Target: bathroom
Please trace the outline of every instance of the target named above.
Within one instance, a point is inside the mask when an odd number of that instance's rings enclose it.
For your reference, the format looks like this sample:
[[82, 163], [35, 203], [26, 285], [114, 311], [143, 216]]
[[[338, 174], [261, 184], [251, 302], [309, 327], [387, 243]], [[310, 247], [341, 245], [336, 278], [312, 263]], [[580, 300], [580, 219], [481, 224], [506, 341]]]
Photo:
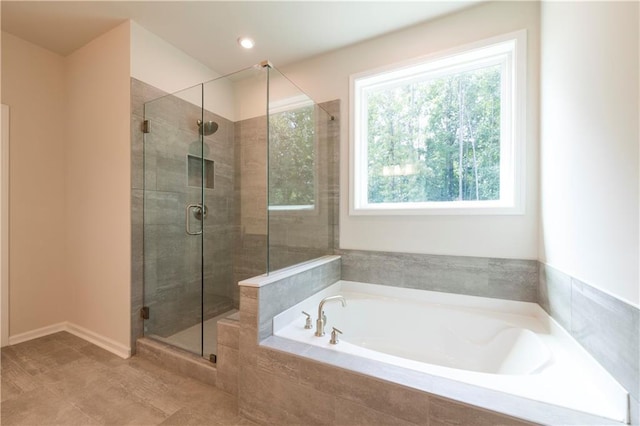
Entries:
[[[413, 26], [295, 62], [277, 61], [273, 52], [246, 53], [243, 65], [224, 70], [226, 75], [266, 60], [321, 106], [329, 104], [336, 119], [326, 123], [339, 129], [339, 206], [331, 236], [339, 240], [325, 254], [341, 255], [341, 279], [391, 285], [396, 276], [437, 278], [444, 287], [424, 289], [538, 303], [585, 347], [631, 394], [631, 420], [637, 422], [638, 344], [638, 11], [636, 3], [608, 5], [597, 3], [482, 2]], [[171, 93], [216, 78], [203, 65], [144, 28], [141, 20], [118, 24], [104, 18], [105, 33], [76, 51], [59, 54], [24, 41], [5, 19], [10, 8], [3, 3], [3, 39], [2, 102], [10, 107], [11, 127], [9, 256], [10, 292], [7, 330], [10, 345], [63, 330], [75, 331], [124, 358], [135, 350], [132, 336], [144, 335], [137, 306], [143, 306], [143, 294], [137, 290], [144, 252], [134, 249], [143, 236], [134, 232], [142, 213], [135, 200], [143, 195], [133, 182], [142, 180], [136, 138], [143, 138], [137, 120], [142, 114], [132, 78]], [[349, 76], [520, 30], [527, 31], [527, 41], [523, 212], [504, 215], [360, 215], [351, 213]], [[240, 385], [239, 406], [251, 418], [276, 424], [276, 418], [260, 418], [246, 406], [260, 407], [260, 395], [243, 393]], [[393, 416], [398, 413], [384, 406], [384, 399], [372, 407], [362, 403], [354, 405]], [[269, 361], [291, 373], [296, 362], [286, 358]], [[249, 258], [262, 259], [263, 242], [256, 238]], [[418, 397], [402, 388], [397, 391], [407, 406]], [[242, 303], [243, 292], [230, 291], [231, 304]], [[221, 137], [225, 128], [217, 118], [201, 118], [218, 122], [219, 128], [210, 138]], [[622, 354], [632, 353], [631, 365], [621, 361]], [[168, 15], [180, 16], [181, 7], [173, 6]], [[192, 122], [194, 141], [198, 139], [198, 124]], [[232, 278], [236, 282], [253, 276], [248, 273]], [[154, 93], [143, 93], [147, 102], [157, 98]], [[304, 418], [290, 417], [289, 423], [303, 422]], [[516, 270], [508, 282], [503, 275]], [[347, 404], [338, 398], [329, 404]], [[320, 390], [318, 402], [328, 393]]]

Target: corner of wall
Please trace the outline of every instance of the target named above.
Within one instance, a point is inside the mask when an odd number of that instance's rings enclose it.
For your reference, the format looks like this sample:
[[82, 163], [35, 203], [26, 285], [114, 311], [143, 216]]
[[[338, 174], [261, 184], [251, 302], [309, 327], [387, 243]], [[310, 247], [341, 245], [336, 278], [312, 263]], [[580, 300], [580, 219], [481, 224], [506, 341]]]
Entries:
[[[10, 335], [16, 335], [63, 321], [67, 312], [66, 281], [64, 275], [64, 206], [64, 64], [61, 56], [11, 34], [2, 33], [2, 103], [10, 107], [9, 211], [10, 221], [9, 225]], [[39, 207], [34, 208], [34, 199]]]
[[65, 58], [66, 71], [67, 119], [66, 135], [65, 220], [67, 253], [66, 268], [73, 308], [68, 311], [69, 322], [128, 348], [130, 344], [130, 303], [131, 261], [130, 250], [131, 224], [130, 220], [131, 208], [130, 115], [131, 91], [130, 87], [131, 61], [130, 53], [131, 23], [127, 21], [95, 39]]

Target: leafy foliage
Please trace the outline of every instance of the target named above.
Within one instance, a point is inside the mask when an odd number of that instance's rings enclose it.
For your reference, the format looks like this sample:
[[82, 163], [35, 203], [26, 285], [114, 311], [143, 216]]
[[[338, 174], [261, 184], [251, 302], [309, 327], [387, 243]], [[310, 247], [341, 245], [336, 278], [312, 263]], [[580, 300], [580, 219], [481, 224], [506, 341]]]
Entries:
[[315, 129], [314, 114], [314, 107], [313, 105], [277, 113], [269, 115], [269, 206], [290, 206], [313, 205], [315, 196], [314, 184], [315, 178], [315, 157], [314, 134]]
[[499, 65], [394, 86], [367, 89], [368, 122], [367, 127], [368, 197], [369, 203], [390, 203], [467, 200], [497, 200], [500, 196], [500, 109], [501, 75]]

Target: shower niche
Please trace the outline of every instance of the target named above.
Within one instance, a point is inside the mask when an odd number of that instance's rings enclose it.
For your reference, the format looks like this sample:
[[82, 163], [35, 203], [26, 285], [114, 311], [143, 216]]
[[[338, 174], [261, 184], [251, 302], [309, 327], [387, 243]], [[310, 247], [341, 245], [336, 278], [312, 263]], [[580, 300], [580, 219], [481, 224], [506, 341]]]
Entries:
[[[209, 359], [214, 359], [217, 352], [217, 320], [236, 317], [239, 300], [239, 281], [333, 252], [337, 235], [337, 193], [337, 123], [324, 105], [320, 107], [270, 64], [265, 63], [171, 94], [144, 103], [144, 120], [148, 122], [143, 151], [143, 276], [144, 336], [164, 342]], [[310, 204], [307, 198], [313, 200], [309, 209], [300, 208], [301, 203]]]
[[187, 155], [187, 174], [188, 186], [195, 187], [200, 187], [201, 185], [205, 189], [214, 189], [214, 161], [209, 159], [204, 158], [193, 155]]

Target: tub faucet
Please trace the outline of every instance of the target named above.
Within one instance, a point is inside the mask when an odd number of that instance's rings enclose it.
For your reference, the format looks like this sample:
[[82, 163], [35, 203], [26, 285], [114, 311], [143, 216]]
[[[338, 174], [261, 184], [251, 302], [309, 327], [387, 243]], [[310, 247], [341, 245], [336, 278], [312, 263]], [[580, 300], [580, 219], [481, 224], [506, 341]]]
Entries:
[[318, 309], [318, 318], [316, 322], [316, 329], [315, 336], [321, 337], [325, 335], [324, 328], [326, 324], [326, 317], [324, 314], [323, 307], [326, 302], [335, 300], [339, 300], [344, 308], [346, 305], [346, 300], [343, 296], [337, 295], [335, 296], [330, 296], [323, 299], [320, 303]]

